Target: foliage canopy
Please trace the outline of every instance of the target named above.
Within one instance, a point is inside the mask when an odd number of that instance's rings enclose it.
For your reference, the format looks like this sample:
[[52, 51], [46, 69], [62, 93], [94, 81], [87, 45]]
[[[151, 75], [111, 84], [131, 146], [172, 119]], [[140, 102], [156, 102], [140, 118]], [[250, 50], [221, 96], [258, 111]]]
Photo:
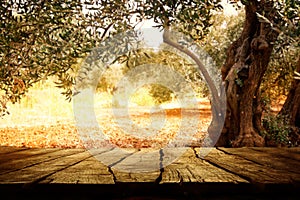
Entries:
[[69, 100], [71, 99], [75, 73], [74, 66], [78, 63], [78, 59], [85, 57], [90, 51], [106, 38], [129, 29], [132, 29], [143, 20], [148, 19], [154, 19], [160, 28], [171, 24], [182, 31], [191, 35], [196, 39], [202, 39], [208, 31], [208, 27], [212, 25], [210, 19], [212, 15], [211, 10], [221, 8], [218, 0], [209, 0], [201, 1], [197, 0], [181, 1], [154, 1], [150, 0], [124, 1], [99, 0], [97, 1], [57, 1], [34, 0], [32, 1], [4, 1], [0, 6], [0, 15], [1, 19], [0, 30], [0, 50], [1, 54], [0, 61], [0, 89], [1, 87], [0, 107], [1, 111], [6, 111], [6, 106], [7, 102], [17, 103], [22, 96], [26, 93], [33, 83], [46, 79], [51, 76], [57, 77], [57, 86], [65, 89], [64, 93]]

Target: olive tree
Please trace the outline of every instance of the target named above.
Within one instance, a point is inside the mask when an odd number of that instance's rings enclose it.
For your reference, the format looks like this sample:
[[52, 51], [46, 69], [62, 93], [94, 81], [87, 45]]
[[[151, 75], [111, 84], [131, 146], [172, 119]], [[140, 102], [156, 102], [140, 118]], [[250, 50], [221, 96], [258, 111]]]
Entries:
[[[134, 13], [126, 7], [127, 3], [126, 1], [70, 1], [47, 1], [43, 0], [23, 1], [14, 0], [16, 1], [3, 1], [0, 5], [0, 81], [1, 94], [0, 101], [0, 111], [3, 113], [8, 112], [6, 106], [8, 102], [17, 103], [33, 84], [52, 76], [56, 78], [57, 86], [65, 89], [64, 95], [70, 100], [76, 72], [74, 65], [78, 64], [79, 59], [84, 57], [105, 38], [131, 28], [134, 24], [130, 23], [130, 16]], [[118, 10], [117, 14], [110, 11]]]
[[269, 62], [273, 51], [274, 45], [280, 35], [291, 33], [297, 34], [299, 25], [299, 3], [296, 1], [242, 1], [245, 8], [245, 18], [243, 30], [239, 38], [231, 44], [227, 52], [227, 58], [225, 63], [222, 68], [222, 75], [223, 79], [226, 83], [227, 107], [225, 125], [221, 136], [217, 145], [224, 146], [265, 146], [264, 138], [259, 133], [264, 130], [261, 123], [262, 111], [262, 104], [260, 87], [265, 73], [269, 66]]

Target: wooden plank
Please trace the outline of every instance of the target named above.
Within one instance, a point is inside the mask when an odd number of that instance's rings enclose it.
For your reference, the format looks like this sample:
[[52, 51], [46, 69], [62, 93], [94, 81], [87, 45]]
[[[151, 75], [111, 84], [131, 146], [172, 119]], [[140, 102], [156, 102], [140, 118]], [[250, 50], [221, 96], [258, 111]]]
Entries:
[[[141, 173], [130, 173], [130, 178], [128, 182], [143, 183], [148, 183], [153, 182], [151, 183], [156, 183], [156, 181], [159, 177], [160, 175], [160, 171], [156, 170], [158, 171], [145, 172]], [[119, 178], [121, 176], [116, 175], [117, 178], [116, 179], [117, 182], [124, 182], [123, 179]]]
[[[16, 159], [12, 159], [8, 162], [2, 163], [0, 163], [0, 174], [4, 174], [10, 172], [26, 168], [31, 166], [34, 165], [49, 161], [67, 156], [85, 151], [86, 150], [80, 149], [40, 149], [45, 152], [44, 153], [35, 155], [33, 153], [31, 157], [26, 157], [26, 154], [22, 155], [23, 157], [24, 158]], [[25, 151], [30, 151], [30, 149], [29, 149]]]
[[0, 146], [0, 155], [2, 156], [4, 154], [13, 153], [11, 152], [21, 151], [29, 148], [22, 147], [6, 146]]
[[[4, 163], [0, 163], [0, 167], [10, 163], [7, 167], [12, 167], [16, 170], [0, 175], [0, 189], [2, 193], [9, 195], [16, 194], [16, 199], [60, 198], [71, 199], [92, 199], [109, 197], [117, 199], [134, 198], [150, 199], [149, 195], [160, 199], [168, 198], [175, 199], [179, 198], [184, 199], [207, 199], [255, 199], [262, 196], [277, 199], [291, 199], [292, 195], [298, 195], [299, 182], [289, 175], [289, 171], [297, 172], [293, 167], [298, 168], [297, 159], [290, 159], [280, 155], [271, 150], [261, 151], [245, 148], [242, 153], [237, 149], [227, 149], [228, 151], [213, 148], [207, 156], [199, 159], [199, 148], [194, 151], [190, 148], [178, 157], [176, 150], [164, 149], [152, 155], [141, 154], [145, 151], [150, 151], [150, 149], [142, 149], [138, 152], [134, 149], [116, 149], [104, 151], [98, 149], [90, 152], [83, 149], [62, 149], [44, 154], [33, 154], [23, 159], [13, 159]], [[166, 166], [161, 170], [149, 172], [145, 170], [135, 174], [137, 165], [133, 165], [135, 161], [145, 161], [140, 168], [150, 170], [154, 166]], [[287, 168], [281, 164], [271, 163], [273, 157], [275, 162], [287, 159], [296, 164]], [[288, 150], [279, 149], [286, 156], [290, 155]], [[250, 158], [246, 152], [254, 153]], [[293, 156], [298, 154], [292, 151]]]
[[170, 183], [191, 182], [216, 182], [239, 183], [249, 183], [246, 180], [236, 175], [216, 167], [201, 159], [197, 158], [193, 150], [191, 149], [187, 149], [189, 150], [185, 153], [178, 159], [171, 164], [165, 167], [162, 175], [162, 179], [160, 183]]
[[135, 152], [124, 159], [120, 162], [115, 165], [112, 166], [112, 170], [114, 174], [116, 183], [117, 182], [135, 182], [139, 183], [150, 182], [155, 182], [158, 178], [160, 174], [160, 158], [159, 149], [143, 148], [136, 152]]
[[[102, 154], [96, 155], [91, 151], [93, 156], [104, 165], [108, 167], [109, 171], [112, 173], [114, 177], [114, 181], [117, 182], [116, 180], [116, 176], [119, 176], [117, 171], [113, 172], [111, 168], [115, 165], [121, 162], [127, 157], [131, 155], [137, 151], [136, 149], [132, 148], [115, 148], [111, 150]], [[121, 174], [121, 176], [125, 179], [130, 179], [130, 177], [128, 173], [126, 174]]]
[[218, 148], [221, 150], [227, 153], [240, 156], [244, 158], [260, 164], [265, 166], [280, 170], [282, 170], [286, 175], [288, 174], [296, 180], [300, 180], [300, 161], [298, 161], [286, 158], [281, 156], [274, 152], [277, 149], [273, 148], [267, 153], [263, 151], [259, 152], [254, 150], [250, 148]]
[[109, 167], [113, 166], [125, 159], [127, 157], [131, 155], [137, 151], [136, 149], [132, 148], [115, 148], [111, 150], [104, 153], [98, 155], [94, 155], [93, 150], [90, 150], [91, 153], [94, 157], [105, 165]]
[[[160, 182], [161, 184], [168, 183], [172, 183], [191, 182], [191, 181], [198, 182], [203, 182], [203, 181], [202, 177], [194, 176], [190, 171], [188, 168], [187, 164], [188, 164], [187, 160], [191, 159], [192, 160], [195, 155], [190, 148], [187, 153], [187, 149], [186, 148], [182, 149], [178, 149], [179, 153], [174, 150], [168, 148], [163, 150], [163, 165], [165, 166], [162, 173], [162, 178]], [[179, 156], [180, 154], [180, 158], [176, 158]]]
[[298, 147], [283, 147], [282, 149], [286, 150], [286, 151], [295, 153], [300, 154], [300, 148]]
[[159, 150], [155, 149], [147, 148], [143, 148], [138, 151], [135, 152], [118, 163], [111, 168], [115, 169], [128, 172], [130, 173], [134, 173], [138, 172], [138, 173], [142, 172], [159, 171], [160, 167], [160, 157]]
[[38, 182], [42, 180], [56, 172], [62, 170], [82, 161], [92, 156], [91, 155], [91, 154], [86, 151], [82, 152], [82, 150], [77, 150], [78, 153], [58, 158], [36, 164], [19, 170], [3, 174], [0, 175], [0, 182], [3, 184], [21, 183], [25, 184], [29, 184]]
[[256, 151], [263, 152], [271, 154], [271, 156], [275, 156], [273, 155], [284, 157], [288, 159], [292, 159], [300, 162], [300, 154], [297, 153], [297, 152], [300, 148], [277, 148], [259, 147], [254, 147], [250, 149], [252, 149]]
[[[103, 164], [94, 157], [90, 157], [82, 161], [63, 170], [56, 172], [53, 174], [49, 176], [44, 180], [39, 183], [62, 184], [112, 184], [114, 183], [113, 176], [109, 171], [108, 167]], [[94, 155], [100, 154], [108, 151], [111, 149], [106, 149], [102, 148], [104, 149], [93, 150]]]
[[50, 149], [33, 148], [31, 149], [25, 149], [20, 151], [16, 151], [5, 154], [2, 154], [0, 158], [0, 163], [2, 164], [6, 162], [8, 162], [14, 160], [24, 160], [22, 159], [26, 158], [33, 156], [36, 156], [41, 154], [45, 154], [51, 152], [57, 151], [60, 149], [48, 148]]
[[[226, 170], [236, 174], [248, 180], [254, 184], [263, 184], [261, 185], [270, 184], [289, 184], [293, 183], [293, 179], [289, 175], [282, 173], [282, 170], [277, 170], [267, 166], [262, 165], [238, 156], [232, 155], [227, 154], [217, 149], [213, 149], [209, 154], [204, 157], [204, 160]], [[197, 148], [197, 152], [201, 149]]]

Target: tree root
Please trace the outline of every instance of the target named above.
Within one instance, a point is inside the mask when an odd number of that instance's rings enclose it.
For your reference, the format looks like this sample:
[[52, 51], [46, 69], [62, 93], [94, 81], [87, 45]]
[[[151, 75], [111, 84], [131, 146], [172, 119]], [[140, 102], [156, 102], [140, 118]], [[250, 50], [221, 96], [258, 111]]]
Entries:
[[257, 132], [253, 131], [249, 131], [247, 132], [241, 133], [237, 139], [232, 142], [232, 147], [261, 147], [265, 146], [265, 142], [263, 137], [258, 134]]

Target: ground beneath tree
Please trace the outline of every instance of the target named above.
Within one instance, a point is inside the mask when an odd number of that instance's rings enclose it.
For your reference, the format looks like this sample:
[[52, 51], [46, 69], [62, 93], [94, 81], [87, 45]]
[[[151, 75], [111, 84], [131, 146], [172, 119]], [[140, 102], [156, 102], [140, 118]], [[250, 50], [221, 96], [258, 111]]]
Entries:
[[26, 124], [23, 123], [19, 125], [2, 127], [0, 129], [0, 145], [10, 146], [25, 147], [52, 148], [56, 147], [63, 148], [82, 148], [86, 145], [94, 145], [104, 137], [111, 144], [121, 147], [145, 148], [147, 147], [158, 148], [174, 143], [185, 146], [200, 145], [207, 134], [207, 129], [211, 120], [210, 105], [208, 100], [203, 100], [199, 102], [198, 109], [191, 109], [171, 108], [157, 109], [135, 108], [130, 108], [128, 113], [130, 117], [126, 116], [121, 110], [115, 110], [113, 114], [111, 109], [95, 109], [98, 124], [102, 131], [103, 135], [96, 131], [92, 132], [92, 128], [87, 128], [88, 131], [79, 131], [83, 129], [76, 126], [73, 119], [63, 119], [50, 123], [43, 123], [43, 118], [38, 119], [33, 116], [29, 116], [24, 121], [29, 120]]

